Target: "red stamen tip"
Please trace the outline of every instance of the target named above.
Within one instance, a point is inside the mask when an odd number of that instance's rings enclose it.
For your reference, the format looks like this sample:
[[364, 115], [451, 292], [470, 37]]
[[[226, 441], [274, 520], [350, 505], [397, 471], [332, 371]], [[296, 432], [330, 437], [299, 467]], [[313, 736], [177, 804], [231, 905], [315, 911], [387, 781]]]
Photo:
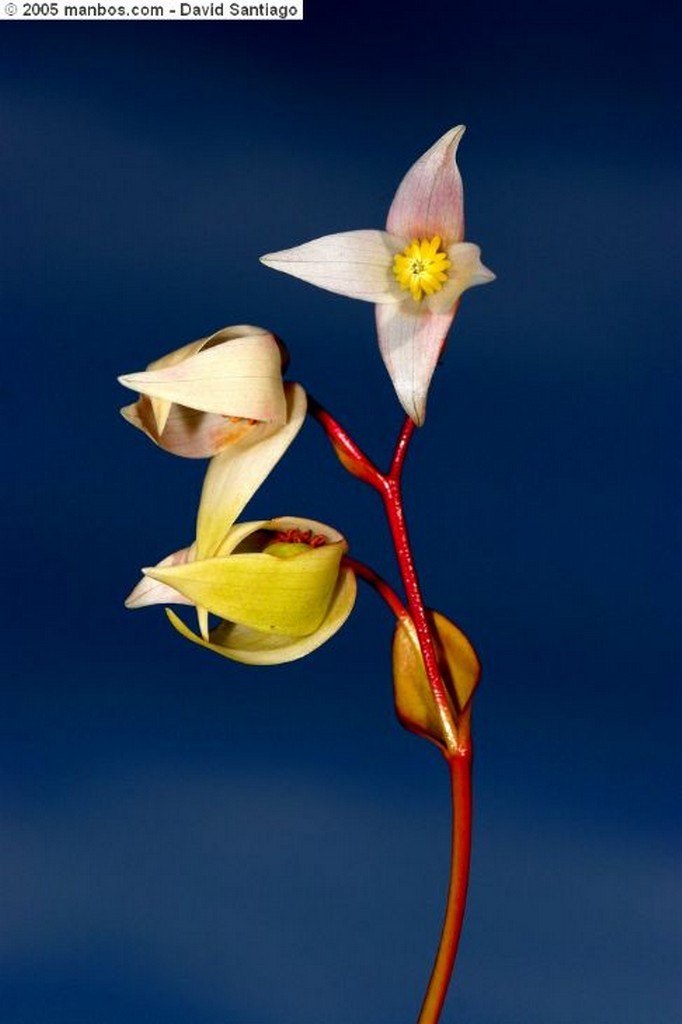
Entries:
[[290, 543], [303, 544], [315, 548], [323, 546], [328, 543], [328, 538], [321, 534], [314, 534], [311, 529], [303, 530], [296, 528], [277, 532], [275, 536], [275, 541], [281, 543]]

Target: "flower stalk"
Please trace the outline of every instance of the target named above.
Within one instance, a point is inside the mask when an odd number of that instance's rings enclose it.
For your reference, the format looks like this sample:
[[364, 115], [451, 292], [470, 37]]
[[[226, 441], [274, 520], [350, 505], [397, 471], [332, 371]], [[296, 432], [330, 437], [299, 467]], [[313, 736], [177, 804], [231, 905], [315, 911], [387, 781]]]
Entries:
[[468, 717], [467, 713], [466, 736], [460, 735], [460, 748], [453, 754], [447, 757], [450, 779], [452, 808], [450, 880], [442, 933], [433, 968], [417, 1024], [438, 1024], [453, 973], [463, 923], [468, 887], [471, 852], [472, 820], [472, 768], [473, 750], [468, 728]]
[[451, 740], [454, 746], [455, 737], [449, 701], [439, 666], [434, 640], [428, 621], [412, 553], [403, 505], [401, 482], [402, 472], [409, 444], [414, 432], [415, 423], [407, 416], [397, 441], [389, 473], [382, 477], [381, 494], [407, 599], [409, 609], [416, 631], [430, 686], [439, 711], [445, 732], [451, 734]]
[[317, 401], [309, 398], [309, 411], [323, 428], [345, 468], [355, 476], [369, 484], [381, 495], [407, 600], [406, 608], [390, 586], [369, 567], [345, 556], [344, 563], [373, 587], [384, 599], [399, 620], [408, 617], [414, 625], [428, 682], [438, 713], [443, 752], [449, 768], [452, 806], [452, 825], [450, 875], [444, 922], [434, 964], [417, 1024], [435, 1024], [439, 1021], [454, 969], [465, 912], [471, 853], [472, 817], [472, 762], [473, 750], [470, 730], [471, 708], [470, 703], [455, 715], [440, 665], [433, 630], [428, 618], [414, 562], [404, 510], [401, 482], [403, 469], [416, 424], [407, 416], [398, 436], [388, 473], [382, 473], [356, 443], [344, 427]]
[[318, 421], [329, 438], [341, 462], [348, 471], [374, 488], [382, 498], [407, 600], [407, 607], [414, 623], [428, 678], [440, 715], [444, 730], [449, 735], [452, 748], [456, 747], [456, 730], [453, 722], [448, 695], [440, 672], [434, 640], [428, 621], [412, 553], [404, 511], [401, 486], [402, 472], [410, 441], [416, 426], [410, 417], [406, 417], [397, 440], [389, 472], [383, 474], [359, 447], [345, 428], [316, 400], [309, 396], [308, 407], [310, 414]]
[[405, 619], [409, 618], [408, 610], [390, 585], [378, 574], [372, 568], [361, 562], [348, 556], [343, 556], [342, 565], [350, 569], [358, 578], [362, 579], [376, 591], [383, 599], [393, 614], [398, 619]]

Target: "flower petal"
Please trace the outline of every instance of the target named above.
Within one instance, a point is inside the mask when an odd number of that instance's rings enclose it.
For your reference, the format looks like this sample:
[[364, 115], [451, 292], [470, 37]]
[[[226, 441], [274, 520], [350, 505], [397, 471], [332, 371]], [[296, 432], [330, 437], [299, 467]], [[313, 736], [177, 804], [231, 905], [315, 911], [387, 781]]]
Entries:
[[297, 247], [265, 255], [260, 259], [265, 265], [336, 293], [375, 303], [393, 303], [400, 300], [401, 295], [392, 273], [393, 258], [405, 245], [403, 239], [395, 239], [385, 232], [374, 230], [358, 230], [324, 236]]
[[424, 301], [426, 306], [434, 313], [446, 312], [452, 308], [463, 292], [469, 288], [495, 280], [495, 274], [482, 264], [480, 257], [480, 248], [472, 243], [463, 242], [454, 244], [448, 248], [448, 256], [451, 265], [448, 271], [448, 279], [440, 291], [428, 297]]
[[264, 437], [257, 435], [255, 426], [251, 442], [248, 435], [235, 447], [227, 449], [211, 460], [205, 477], [197, 519], [197, 558], [204, 559], [216, 554], [235, 520], [255, 492], [282, 456], [302, 426], [306, 416], [307, 402], [305, 392], [299, 384], [291, 383], [284, 386], [287, 405], [287, 419], [282, 427]]
[[[298, 517], [280, 517], [272, 520], [240, 523], [231, 528], [215, 553], [215, 557], [224, 557], [231, 554], [239, 548], [239, 553], [246, 551], [262, 551], [264, 544], [262, 535], [263, 531], [274, 532], [286, 531], [296, 529], [324, 535], [328, 541], [334, 543], [345, 540], [339, 532], [323, 523]], [[197, 611], [200, 631], [203, 638], [208, 640], [208, 609], [198, 606]]]
[[[125, 607], [132, 609], [158, 604], [165, 604], [169, 603], [191, 605], [192, 601], [170, 586], [145, 575], [139, 582], [125, 601]], [[193, 545], [171, 554], [158, 563], [158, 568], [186, 564], [193, 554]]]
[[278, 423], [284, 422], [286, 408], [281, 377], [281, 355], [279, 346], [272, 335], [265, 333], [230, 338], [219, 342], [214, 341], [223, 331], [202, 342], [202, 348], [181, 361], [139, 373], [122, 376], [118, 380], [125, 386], [152, 397], [206, 412]]
[[464, 235], [463, 192], [462, 182], [455, 158], [458, 145], [465, 129], [460, 125], [447, 132], [425, 153], [417, 161], [405, 175], [394, 197], [387, 219], [387, 232], [410, 240], [438, 235], [446, 245], [461, 241]]
[[164, 355], [148, 364], [147, 371], [157, 370], [176, 365], [193, 356], [204, 349], [241, 337], [256, 335], [272, 335], [266, 329], [252, 325], [237, 325], [223, 328], [210, 335], [202, 337]]
[[[270, 527], [270, 521], [261, 520], [236, 524], [231, 528], [215, 553], [215, 557], [225, 557], [230, 554], [238, 547], [245, 544], [251, 535], [256, 534], [263, 529]], [[261, 550], [261, 545], [251, 550]]]
[[376, 319], [380, 351], [402, 407], [418, 427], [423, 424], [429, 386], [455, 312], [454, 306], [447, 312], [440, 313], [432, 312], [424, 305], [419, 306], [410, 299], [397, 306], [376, 306]]
[[166, 399], [151, 396], [149, 399], [154, 418], [156, 428], [159, 434], [163, 434], [173, 405], [173, 403]]
[[[266, 524], [266, 520], [236, 524], [231, 528], [215, 553], [216, 557], [224, 557], [231, 554], [237, 547], [245, 543], [251, 535], [257, 534]], [[200, 632], [203, 639], [208, 639], [209, 633], [209, 612], [207, 608], [197, 605], [197, 615]], [[261, 550], [260, 546], [252, 550]]]
[[183, 564], [145, 569], [145, 573], [179, 590], [193, 603], [224, 619], [242, 624], [263, 632], [296, 636], [307, 636], [319, 627], [326, 615], [338, 578], [341, 558], [346, 547], [343, 541], [310, 549], [287, 560], [265, 553], [232, 554], [228, 556]]
[[350, 614], [356, 598], [356, 582], [354, 574], [348, 569], [342, 569], [325, 618], [317, 630], [305, 637], [297, 637], [280, 634], [264, 633], [242, 625], [224, 622], [211, 632], [209, 640], [205, 640], [190, 630], [172, 610], [165, 609], [169, 620], [176, 630], [186, 638], [197, 644], [238, 662], [255, 665], [274, 665], [292, 661], [303, 657], [323, 644], [340, 629]]
[[277, 427], [273, 424], [203, 412], [169, 402], [169, 412], [163, 432], [159, 432], [156, 417], [152, 404], [155, 400], [143, 394], [137, 402], [121, 409], [121, 413], [128, 422], [140, 429], [158, 446], [175, 455], [191, 458], [205, 458], [213, 456], [228, 448], [255, 443], [259, 439], [270, 435]]

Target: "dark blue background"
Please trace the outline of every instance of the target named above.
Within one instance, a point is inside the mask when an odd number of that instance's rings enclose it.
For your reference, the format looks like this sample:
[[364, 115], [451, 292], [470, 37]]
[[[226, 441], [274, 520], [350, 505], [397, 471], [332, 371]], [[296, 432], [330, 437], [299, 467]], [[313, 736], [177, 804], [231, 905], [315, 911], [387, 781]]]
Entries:
[[[122, 422], [115, 409], [129, 399], [114, 377], [223, 324], [254, 322], [278, 330], [292, 352], [291, 373], [329, 406], [378, 460], [386, 460], [401, 418], [373, 339], [372, 307], [313, 289], [260, 267], [257, 255], [333, 231], [382, 225], [395, 187], [411, 162], [453, 123], [470, 125], [460, 151], [469, 231], [499, 281], [466, 294], [406, 470], [408, 509], [427, 599], [462, 624], [478, 646], [486, 674], [477, 701], [476, 827], [471, 895], [457, 979], [444, 1019], [457, 1024], [669, 1024], [679, 1020], [674, 805], [679, 718], [675, 585], [679, 580], [679, 349], [674, 310], [676, 211], [675, 25], [653, 4], [635, 14], [617, 5], [458, 5], [308, 0], [303, 24], [7, 24], [1, 36], [2, 136], [3, 467], [4, 686], [2, 690], [4, 954], [2, 1024], [398, 1024], [415, 1020], [440, 925], [449, 829], [446, 773], [434, 749], [401, 731], [390, 706], [389, 615], [363, 590], [349, 624], [332, 642], [304, 662], [267, 670], [241, 669], [181, 641], [156, 609], [128, 614], [121, 605], [140, 568], [190, 540], [203, 464], [171, 459]], [[348, 534], [354, 553], [395, 576], [376, 498], [342, 473], [312, 423], [249, 506], [250, 517], [296, 513], [329, 521]]]

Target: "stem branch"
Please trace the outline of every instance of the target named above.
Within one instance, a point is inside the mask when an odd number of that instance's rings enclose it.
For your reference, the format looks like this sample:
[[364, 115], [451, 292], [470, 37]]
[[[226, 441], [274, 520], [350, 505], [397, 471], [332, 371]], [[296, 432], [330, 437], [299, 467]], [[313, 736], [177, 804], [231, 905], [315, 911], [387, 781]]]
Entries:
[[380, 491], [384, 478], [372, 461], [362, 450], [342, 425], [312, 396], [308, 394], [308, 411], [323, 428], [344, 468], [350, 473]]
[[412, 553], [404, 511], [401, 486], [401, 475], [409, 444], [414, 432], [414, 422], [407, 416], [398, 438], [389, 474], [382, 477], [381, 492], [411, 617], [414, 623], [427, 675], [449, 746], [456, 747], [456, 738], [450, 701], [441, 674], [432, 632], [427, 617]]
[[349, 568], [359, 577], [369, 584], [385, 601], [392, 612], [398, 619], [409, 618], [409, 614], [405, 606], [391, 586], [370, 567], [355, 559], [344, 555], [343, 564]]
[[345, 558], [345, 563], [379, 592], [399, 619], [408, 614], [414, 624], [429, 683], [439, 714], [446, 747], [445, 756], [449, 766], [452, 800], [452, 837], [450, 879], [444, 922], [440, 942], [417, 1024], [438, 1024], [453, 971], [462, 927], [467, 893], [471, 850], [472, 798], [471, 780], [472, 748], [470, 733], [470, 708], [458, 715], [454, 711], [439, 666], [433, 631], [426, 612], [412, 553], [402, 500], [401, 477], [409, 445], [415, 429], [411, 418], [406, 418], [397, 440], [389, 472], [383, 474], [364, 453], [340, 424], [316, 401], [309, 398], [310, 411], [326, 432], [345, 468], [352, 474], [368, 483], [381, 495], [385, 510], [407, 600], [407, 610], [389, 585], [370, 568], [352, 559]]

